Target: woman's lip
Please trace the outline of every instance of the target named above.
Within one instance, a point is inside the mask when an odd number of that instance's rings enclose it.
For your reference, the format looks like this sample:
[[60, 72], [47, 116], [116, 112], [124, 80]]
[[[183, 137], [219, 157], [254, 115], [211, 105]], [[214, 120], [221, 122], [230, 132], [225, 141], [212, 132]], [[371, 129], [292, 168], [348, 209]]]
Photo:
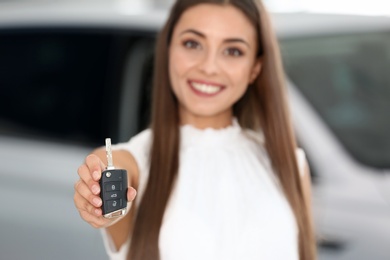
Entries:
[[[203, 97], [212, 97], [217, 95], [222, 92], [225, 87], [223, 85], [219, 84], [211, 83], [206, 81], [192, 80], [188, 80], [188, 82], [187, 82], [191, 90], [197, 95]], [[197, 89], [191, 84], [192, 82], [200, 84], [210, 85], [211, 86], [218, 87], [221, 89], [215, 93], [209, 93], [203, 92]]]
[[195, 82], [196, 83], [208, 85], [213, 86], [220, 87], [224, 88], [225, 86], [222, 84], [217, 83], [209, 81], [201, 80], [197, 80], [191, 79], [187, 81], [189, 82], [187, 83], [191, 84], [191, 82]]

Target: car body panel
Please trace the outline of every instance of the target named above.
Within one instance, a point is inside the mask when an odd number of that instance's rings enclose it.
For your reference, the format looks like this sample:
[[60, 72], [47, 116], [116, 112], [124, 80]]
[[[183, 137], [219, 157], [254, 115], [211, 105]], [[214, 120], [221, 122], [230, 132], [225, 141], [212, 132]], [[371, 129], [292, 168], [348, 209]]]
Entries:
[[0, 181], [0, 202], [2, 206], [0, 217], [1, 240], [0, 247], [0, 259], [87, 259], [91, 258], [98, 259], [105, 259], [105, 253], [99, 231], [91, 227], [81, 219], [73, 203], [73, 186], [78, 177], [76, 173], [77, 169], [91, 149], [89, 148], [20, 138], [0, 137], [0, 156], [1, 160]]

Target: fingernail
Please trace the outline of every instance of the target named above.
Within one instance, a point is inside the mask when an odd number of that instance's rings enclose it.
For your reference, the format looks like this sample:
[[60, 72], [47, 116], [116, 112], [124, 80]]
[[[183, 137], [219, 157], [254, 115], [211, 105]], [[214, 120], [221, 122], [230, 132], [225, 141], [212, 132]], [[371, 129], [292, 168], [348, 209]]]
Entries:
[[100, 176], [99, 172], [95, 171], [93, 173], [93, 178], [96, 180], [98, 180]]
[[96, 206], [100, 206], [102, 202], [100, 198], [95, 198], [94, 197], [93, 202]]
[[95, 209], [95, 214], [99, 216], [101, 214], [100, 209]]
[[97, 185], [93, 185], [92, 190], [93, 193], [95, 194], [99, 194], [100, 190], [99, 186]]

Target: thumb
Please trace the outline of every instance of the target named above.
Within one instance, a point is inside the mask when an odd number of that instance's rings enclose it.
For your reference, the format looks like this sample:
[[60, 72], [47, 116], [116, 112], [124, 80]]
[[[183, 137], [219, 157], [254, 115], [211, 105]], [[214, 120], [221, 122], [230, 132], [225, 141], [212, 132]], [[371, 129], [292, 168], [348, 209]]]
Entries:
[[127, 200], [128, 202], [132, 202], [135, 198], [137, 194], [136, 190], [132, 187], [129, 186], [127, 192]]

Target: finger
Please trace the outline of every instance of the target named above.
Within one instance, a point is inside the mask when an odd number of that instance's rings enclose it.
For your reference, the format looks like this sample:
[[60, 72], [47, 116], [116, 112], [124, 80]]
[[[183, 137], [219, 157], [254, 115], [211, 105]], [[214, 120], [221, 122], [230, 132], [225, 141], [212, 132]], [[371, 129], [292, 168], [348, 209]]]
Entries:
[[100, 197], [93, 194], [87, 185], [83, 181], [79, 183], [76, 188], [76, 192], [78, 193], [86, 200], [92, 205], [96, 207], [101, 207], [102, 203], [102, 201]]
[[100, 180], [101, 176], [101, 173], [104, 169], [104, 165], [103, 163], [98, 156], [94, 154], [91, 154], [86, 157], [85, 162], [90, 171], [91, 174], [92, 172], [93, 179], [96, 181]]
[[94, 207], [89, 201], [84, 198], [81, 194], [76, 191], [74, 195], [74, 201], [76, 208], [80, 211], [86, 211], [93, 215], [98, 216], [96, 217], [102, 216], [102, 212], [101, 208]]
[[86, 164], [84, 164], [80, 166], [78, 170], [78, 174], [81, 180], [85, 183], [86, 183], [92, 193], [97, 195], [98, 194], [100, 193], [100, 186], [98, 182], [92, 179], [92, 177], [89, 169]]
[[137, 194], [136, 190], [132, 187], [128, 187], [127, 196], [127, 200], [128, 202], [132, 202], [135, 198]]
[[78, 185], [82, 182], [84, 182], [80, 179], [77, 181], [76, 182], [74, 185], [74, 190], [76, 191], [78, 187]]

